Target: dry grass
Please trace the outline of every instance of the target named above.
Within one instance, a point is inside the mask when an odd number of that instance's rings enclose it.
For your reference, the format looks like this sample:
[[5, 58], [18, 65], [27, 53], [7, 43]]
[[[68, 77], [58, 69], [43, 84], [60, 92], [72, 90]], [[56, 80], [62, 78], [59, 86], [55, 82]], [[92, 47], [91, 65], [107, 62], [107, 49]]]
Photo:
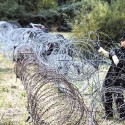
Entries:
[[[0, 56], [0, 125], [30, 125], [24, 121], [27, 119], [28, 115], [27, 108], [26, 110], [27, 104], [26, 99], [27, 101], [26, 94], [24, 88], [19, 79], [16, 79], [16, 76], [14, 72], [14, 63], [5, 58], [1, 53]], [[67, 37], [68, 37], [67, 33], [59, 33]]]
[[72, 38], [72, 33], [70, 31], [69, 33], [65, 32], [57, 32], [59, 33], [55, 32], [51, 32], [54, 34], [60, 34], [64, 36], [66, 38], [70, 38], [68, 39]]
[[29, 125], [24, 121], [26, 120], [28, 115], [26, 107], [26, 94], [20, 80], [16, 78], [14, 71], [14, 64], [10, 61], [6, 59], [0, 54], [0, 125]]
[[[31, 125], [25, 122], [26, 118], [27, 120], [28, 113], [26, 107], [27, 107], [27, 103], [26, 100], [27, 100], [25, 91], [21, 82], [18, 78], [17, 80], [14, 71], [14, 64], [10, 61], [5, 58], [0, 54], [0, 125]], [[112, 120], [107, 122], [101, 121], [100, 121], [99, 125], [125, 125], [125, 122], [121, 123], [120, 123], [117, 121]], [[67, 33], [60, 33], [62, 34], [66, 37], [69, 38], [69, 36], [67, 36]]]

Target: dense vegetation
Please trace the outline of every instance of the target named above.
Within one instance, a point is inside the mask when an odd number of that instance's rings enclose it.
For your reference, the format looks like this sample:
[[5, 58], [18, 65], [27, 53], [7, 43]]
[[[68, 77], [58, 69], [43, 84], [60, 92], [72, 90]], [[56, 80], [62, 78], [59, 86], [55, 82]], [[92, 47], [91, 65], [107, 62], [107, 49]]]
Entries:
[[123, 0], [112, 0], [112, 2], [110, 1], [107, 2], [103, 0], [88, 0], [83, 4], [81, 12], [77, 17], [75, 20], [74, 31], [74, 32], [77, 36], [86, 35], [88, 32], [93, 31], [98, 31], [103, 32], [109, 35], [113, 40], [114, 41], [118, 41], [119, 39], [125, 31], [125, 10], [124, 5], [125, 7], [125, 1]]
[[[0, 19], [3, 20], [16, 21], [22, 25], [22, 26], [26, 26], [27, 25], [31, 22], [37, 23], [41, 23], [45, 25], [49, 28], [53, 27], [57, 27], [60, 30], [67, 30], [71, 31], [71, 27], [69, 21], [71, 17], [72, 19], [75, 15], [76, 17], [74, 10], [78, 8], [79, 8], [79, 1], [81, 0], [4, 0], [6, 1], [0, 0]], [[61, 28], [62, 24], [63, 25], [62, 29]], [[67, 27], [69, 28], [66, 28]]]
[[15, 21], [16, 21], [25, 27], [26, 26], [31, 22], [35, 23], [39, 23], [43, 24], [51, 30], [62, 31], [70, 31], [72, 30], [76, 36], [86, 35], [89, 31], [98, 31], [96, 30], [103, 32], [107, 34], [116, 42], [125, 30], [125, 1], [123, 0], [4, 0], [6, 1], [0, 0], [0, 20]]

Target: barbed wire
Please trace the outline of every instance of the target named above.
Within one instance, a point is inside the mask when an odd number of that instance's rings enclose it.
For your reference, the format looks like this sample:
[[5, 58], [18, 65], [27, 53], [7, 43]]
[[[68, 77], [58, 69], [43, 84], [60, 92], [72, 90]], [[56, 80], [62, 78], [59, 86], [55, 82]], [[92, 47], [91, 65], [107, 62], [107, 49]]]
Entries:
[[[34, 125], [69, 125], [67, 124], [76, 125], [100, 125], [104, 124], [111, 125], [115, 124], [116, 120], [108, 121], [105, 119], [100, 119], [105, 111], [104, 110], [102, 97], [107, 91], [112, 93], [116, 95], [120, 93], [120, 94], [124, 94], [124, 88], [117, 86], [111, 87], [113, 86], [106, 87], [102, 86], [102, 85], [106, 79], [106, 75], [108, 70], [111, 65], [110, 60], [100, 55], [94, 47], [94, 44], [97, 43], [102, 44], [100, 37], [100, 33], [108, 37], [108, 35], [101, 33], [95, 32], [91, 32], [85, 37], [79, 38], [67, 39], [63, 36], [59, 34], [45, 33], [41, 30], [30, 28], [12, 28], [11, 30], [7, 30], [0, 22], [0, 47], [1, 51], [6, 57], [15, 62], [15, 72], [17, 76], [21, 80], [23, 84], [27, 94], [28, 110], [32, 118]], [[108, 50], [114, 46], [112, 40], [110, 39], [112, 46], [105, 46], [104, 48]], [[120, 107], [116, 107], [113, 112], [118, 117], [117, 109]], [[121, 78], [119, 77], [115, 77], [115, 79]], [[124, 81], [124, 76], [121, 77]], [[6, 25], [11, 25], [10, 23]], [[116, 96], [112, 98], [116, 98]]]

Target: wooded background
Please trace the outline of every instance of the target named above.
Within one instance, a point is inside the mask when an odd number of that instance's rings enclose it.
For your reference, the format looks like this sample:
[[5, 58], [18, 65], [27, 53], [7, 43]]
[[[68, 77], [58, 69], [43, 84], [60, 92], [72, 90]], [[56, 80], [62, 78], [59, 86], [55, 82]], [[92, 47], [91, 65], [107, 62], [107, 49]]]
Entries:
[[125, 1], [123, 0], [4, 0], [0, 0], [0, 20], [2, 21], [6, 21], [17, 22], [21, 24], [21, 26], [26, 27], [30, 22], [35, 23], [40, 23], [44, 25], [51, 31], [58, 31], [71, 32], [71, 31], [77, 36], [85, 35], [87, 32], [91, 31], [95, 31], [97, 30], [105, 33], [109, 35], [113, 40], [114, 41], [118, 41], [119, 39], [125, 31]]

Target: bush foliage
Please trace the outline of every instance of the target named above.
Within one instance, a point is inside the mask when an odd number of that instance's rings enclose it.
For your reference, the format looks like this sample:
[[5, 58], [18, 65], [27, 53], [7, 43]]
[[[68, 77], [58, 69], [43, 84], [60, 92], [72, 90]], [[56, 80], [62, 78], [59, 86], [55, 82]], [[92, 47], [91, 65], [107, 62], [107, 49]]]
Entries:
[[[74, 22], [74, 31], [73, 31], [76, 36], [82, 36], [87, 34], [88, 32], [93, 31], [98, 31], [96, 30], [103, 32], [107, 34], [112, 38], [114, 42], [118, 41], [121, 36], [125, 31], [125, 9], [124, 4], [125, 6], [125, 1], [123, 0], [116, 0], [111, 2], [113, 3], [109, 4], [108, 2], [100, 0], [83, 0], [83, 4], [81, 12], [77, 17]], [[104, 39], [103, 36], [102, 39]]]
[[[59, 22], [64, 22], [66, 16], [67, 20], [67, 24], [68, 24], [70, 20], [74, 18], [77, 14], [78, 13], [76, 13], [80, 6], [81, 7], [82, 7], [80, 2], [78, 2], [82, 0], [4, 0], [6, 1], [0, 0], [0, 20], [11, 21], [16, 21], [20, 23], [21, 25], [25, 27], [26, 26], [31, 22], [36, 23], [41, 23], [50, 28], [53, 26], [57, 27], [59, 25], [63, 25]], [[60, 19], [63, 17], [60, 15], [65, 15], [64, 19]], [[61, 5], [60, 7], [60, 3], [61, 1]]]
[[71, 30], [71, 23], [73, 23], [72, 28], [73, 26], [73, 31], [74, 35], [79, 36], [86, 35], [88, 32], [93, 31], [97, 31], [97, 30], [105, 33], [109, 35], [114, 41], [118, 41], [119, 37], [121, 37], [122, 33], [125, 32], [125, 4], [125, 0], [4, 0], [0, 0], [0, 20], [11, 21], [15, 21], [19, 22], [22, 26], [26, 26], [27, 25], [31, 22], [36, 23], [41, 23], [50, 28], [54, 26], [55, 27], [59, 27], [63, 25], [63, 29], [64, 29], [68, 26]]

